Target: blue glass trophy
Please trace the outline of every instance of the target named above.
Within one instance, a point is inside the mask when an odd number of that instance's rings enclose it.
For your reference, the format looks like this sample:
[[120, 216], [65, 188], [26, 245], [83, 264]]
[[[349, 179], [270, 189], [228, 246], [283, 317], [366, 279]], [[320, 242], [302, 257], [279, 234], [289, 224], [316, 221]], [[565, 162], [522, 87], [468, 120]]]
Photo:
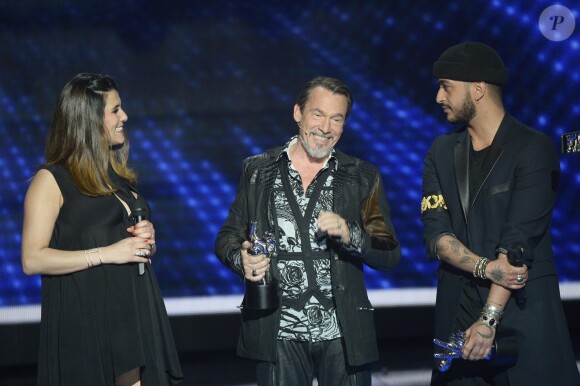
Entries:
[[[245, 307], [256, 310], [272, 310], [277, 309], [279, 304], [278, 293], [278, 282], [274, 277], [272, 271], [272, 265], [270, 265], [263, 279], [257, 282], [252, 282], [246, 279], [246, 284]], [[253, 220], [250, 224], [249, 235], [249, 240], [253, 245], [247, 250], [249, 254], [256, 255], [263, 254], [270, 258], [275, 255], [275, 244], [274, 235], [270, 232], [265, 232], [261, 239], [258, 235], [257, 223]]]
[[[518, 346], [515, 336], [509, 335], [505, 335], [495, 340], [491, 351], [484, 360], [491, 361], [493, 366], [511, 367], [517, 362], [518, 352]], [[433, 340], [434, 344], [444, 349], [443, 352], [434, 353], [434, 359], [438, 360], [437, 367], [440, 372], [447, 372], [452, 364], [453, 360], [462, 359], [461, 354], [465, 341], [465, 334], [462, 330], [451, 334], [449, 342], [445, 342], [437, 339]]]

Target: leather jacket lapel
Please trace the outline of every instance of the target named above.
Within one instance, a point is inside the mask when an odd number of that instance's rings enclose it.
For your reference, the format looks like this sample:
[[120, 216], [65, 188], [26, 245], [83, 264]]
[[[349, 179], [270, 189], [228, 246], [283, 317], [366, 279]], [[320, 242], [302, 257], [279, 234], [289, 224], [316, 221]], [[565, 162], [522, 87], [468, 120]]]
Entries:
[[509, 132], [508, 128], [512, 123], [511, 117], [506, 113], [503, 119], [493, 140], [488, 153], [483, 161], [481, 172], [478, 176], [478, 179], [474, 185], [476, 189], [471, 200], [471, 206], [474, 204], [484, 184], [503, 153], [504, 149], [504, 143], [509, 139]]
[[467, 218], [469, 209], [469, 149], [471, 145], [470, 137], [465, 130], [462, 140], [455, 145], [454, 152], [454, 164], [456, 184], [464, 215], [464, 218], [467, 222]]
[[483, 163], [481, 172], [478, 176], [478, 180], [474, 186], [476, 186], [476, 190], [471, 201], [471, 205], [473, 205], [480, 192], [482, 187], [503, 153], [503, 144], [498, 144], [494, 141], [489, 152], [486, 156]]

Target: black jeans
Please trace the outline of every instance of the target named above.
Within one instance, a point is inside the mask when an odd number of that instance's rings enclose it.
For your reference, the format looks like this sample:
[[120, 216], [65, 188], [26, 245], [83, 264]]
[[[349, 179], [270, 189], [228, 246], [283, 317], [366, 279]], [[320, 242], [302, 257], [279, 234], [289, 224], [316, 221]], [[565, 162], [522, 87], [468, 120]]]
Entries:
[[311, 386], [315, 376], [319, 386], [371, 386], [371, 377], [370, 364], [359, 366], [348, 366], [342, 339], [335, 339], [329, 341], [313, 342], [277, 340], [277, 362], [258, 362], [256, 367], [258, 382], [258, 386]]

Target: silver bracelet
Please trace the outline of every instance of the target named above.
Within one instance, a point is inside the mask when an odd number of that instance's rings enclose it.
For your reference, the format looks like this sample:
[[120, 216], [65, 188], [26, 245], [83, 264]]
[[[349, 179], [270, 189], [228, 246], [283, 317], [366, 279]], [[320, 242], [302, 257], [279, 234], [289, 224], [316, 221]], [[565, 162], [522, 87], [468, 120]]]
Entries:
[[499, 325], [499, 320], [494, 317], [494, 316], [487, 314], [482, 314], [479, 320], [483, 322], [485, 324], [490, 327], [495, 328]]
[[499, 319], [501, 319], [503, 315], [503, 311], [497, 307], [489, 303], [486, 303], [483, 308], [482, 313], [490, 314], [494, 316]]
[[85, 258], [87, 262], [87, 268], [89, 268], [95, 266], [92, 260], [92, 253], [98, 253], [99, 255], [99, 260], [101, 264], [103, 264], [101, 252], [101, 248], [99, 247], [100, 248], [95, 248], [88, 250], [88, 249], [84, 251], [85, 253]]
[[91, 267], [91, 265], [89, 261], [89, 256], [90, 254], [88, 250], [86, 250], [84, 251], [85, 255], [85, 259], [87, 264], [87, 269]]
[[483, 323], [491, 327], [495, 328], [499, 324], [501, 320], [504, 312], [497, 307], [489, 303], [486, 303], [483, 308], [480, 319]]
[[478, 259], [473, 268], [472, 273], [475, 278], [487, 279], [486, 272], [486, 268], [490, 261], [487, 257], [482, 257]]
[[489, 259], [484, 257], [483, 260], [484, 260], [481, 265], [478, 273], [480, 278], [485, 279], [487, 279], [486, 271], [487, 265], [488, 265], [490, 261]]

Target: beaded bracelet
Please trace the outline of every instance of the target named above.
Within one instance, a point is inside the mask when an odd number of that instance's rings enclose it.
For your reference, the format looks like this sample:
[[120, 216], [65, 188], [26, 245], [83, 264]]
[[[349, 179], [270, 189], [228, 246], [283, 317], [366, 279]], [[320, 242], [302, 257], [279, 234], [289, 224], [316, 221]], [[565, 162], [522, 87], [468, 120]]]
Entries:
[[486, 268], [488, 264], [490, 261], [489, 259], [485, 257], [481, 257], [474, 265], [472, 273], [474, 277], [478, 278], [487, 279], [486, 272]]
[[478, 266], [480, 263], [482, 259], [481, 257], [474, 265], [472, 272], [473, 276], [476, 277], [477, 277], [477, 272]]
[[479, 277], [483, 279], [487, 279], [486, 272], [487, 265], [488, 265], [490, 261], [489, 259], [484, 257], [483, 260], [484, 260], [480, 266], [480, 268], [478, 272]]

